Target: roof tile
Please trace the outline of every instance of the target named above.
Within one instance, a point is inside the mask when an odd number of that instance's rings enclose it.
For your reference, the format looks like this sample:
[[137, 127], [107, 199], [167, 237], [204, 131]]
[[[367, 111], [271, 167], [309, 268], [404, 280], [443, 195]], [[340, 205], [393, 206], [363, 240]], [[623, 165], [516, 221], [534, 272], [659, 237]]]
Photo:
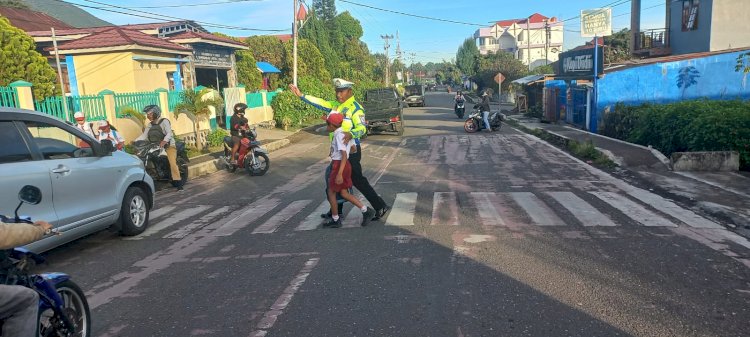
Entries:
[[91, 49], [95, 48], [112, 47], [134, 45], [180, 51], [190, 51], [191, 49], [166, 40], [148, 35], [136, 30], [125, 29], [120, 27], [110, 27], [102, 31], [96, 32], [88, 36], [72, 41], [63, 43], [58, 46], [58, 50]]

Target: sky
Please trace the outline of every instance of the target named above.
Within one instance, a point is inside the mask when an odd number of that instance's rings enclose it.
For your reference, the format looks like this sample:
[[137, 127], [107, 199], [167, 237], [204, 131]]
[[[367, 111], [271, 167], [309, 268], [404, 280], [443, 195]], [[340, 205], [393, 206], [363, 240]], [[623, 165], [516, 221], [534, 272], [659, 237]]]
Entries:
[[[580, 20], [576, 19], [582, 9], [591, 9], [613, 4], [613, 27], [616, 31], [630, 26], [630, 1], [622, 0], [475, 0], [471, 1], [413, 0], [336, 0], [337, 12], [349, 11], [362, 25], [364, 32], [363, 40], [373, 52], [383, 52], [384, 41], [380, 35], [398, 35], [405, 63], [449, 61], [453, 59], [458, 48], [466, 38], [473, 36], [474, 32], [482, 26], [489, 26], [496, 21], [527, 17], [535, 13], [564, 20], [571, 19], [565, 23], [564, 50], [583, 44], [588, 39], [580, 37]], [[234, 27], [230, 29], [205, 26], [210, 31], [215, 31], [234, 36], [242, 36], [273, 34], [290, 34], [293, 14], [293, 0], [166, 0], [159, 1], [146, 0], [65, 0], [71, 3], [94, 7], [102, 7], [106, 4], [137, 9], [136, 15], [152, 16], [147, 18], [110, 12], [112, 11], [131, 12], [120, 8], [99, 9], [81, 8], [113, 24], [155, 22], [153, 14], [157, 14]], [[642, 0], [641, 29], [664, 28], [665, 0]], [[362, 5], [439, 19], [468, 23], [461, 24], [418, 18], [366, 7]], [[251, 31], [247, 28], [260, 29], [283, 30], [279, 32]], [[396, 41], [391, 41], [390, 56], [395, 55]], [[178, 7], [158, 8], [142, 8], [169, 6], [173, 5]], [[308, 5], [312, 5], [312, 0], [304, 0]]]

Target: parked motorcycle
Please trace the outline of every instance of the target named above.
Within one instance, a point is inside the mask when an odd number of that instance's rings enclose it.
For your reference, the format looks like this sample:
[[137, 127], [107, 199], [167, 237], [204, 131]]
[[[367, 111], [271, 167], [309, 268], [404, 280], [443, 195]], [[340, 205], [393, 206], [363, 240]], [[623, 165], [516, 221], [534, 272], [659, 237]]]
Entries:
[[[29, 270], [35, 265], [45, 262], [44, 258], [23, 248], [16, 248], [9, 250], [0, 251], [0, 284], [23, 286], [33, 290], [39, 294], [38, 324], [39, 328], [38, 336], [77, 336], [86, 337], [90, 336], [91, 322], [90, 308], [83, 292], [77, 284], [71, 280], [69, 275], [61, 273], [30, 274]], [[23, 203], [35, 205], [42, 201], [41, 189], [28, 185], [23, 187], [19, 193], [20, 204], [16, 209], [14, 218], [10, 218], [0, 215], [2, 221], [8, 223], [33, 223], [29, 217], [18, 217], [18, 211]], [[0, 331], [2, 331], [2, 321], [0, 321]]]
[[458, 99], [455, 106], [454, 111], [457, 117], [457, 118], [462, 119], [464, 118], [465, 110], [465, 100], [463, 99]]
[[239, 168], [244, 168], [249, 175], [254, 176], [261, 176], [265, 174], [270, 167], [270, 162], [267, 150], [265, 150], [257, 139], [257, 132], [254, 127], [251, 129], [241, 131], [241, 137], [240, 146], [236, 154], [236, 161], [232, 162], [231, 154], [234, 143], [231, 136], [224, 137], [224, 156], [220, 157], [224, 165], [229, 172], [234, 172]]
[[[474, 110], [465, 121], [464, 128], [467, 133], [474, 133], [479, 131], [485, 128], [482, 113], [479, 108], [479, 105], [475, 105]], [[502, 125], [502, 116], [498, 111], [490, 113], [488, 117], [492, 131], [498, 130]]]
[[[151, 143], [145, 140], [140, 140], [133, 143], [138, 157], [142, 160], [149, 175], [155, 180], [168, 181], [172, 181], [170, 165], [165, 150], [160, 147], [158, 143]], [[181, 184], [184, 185], [188, 177], [188, 167], [189, 159], [187, 155], [186, 147], [185, 143], [181, 141], [176, 141], [177, 157], [176, 161], [181, 178]]]

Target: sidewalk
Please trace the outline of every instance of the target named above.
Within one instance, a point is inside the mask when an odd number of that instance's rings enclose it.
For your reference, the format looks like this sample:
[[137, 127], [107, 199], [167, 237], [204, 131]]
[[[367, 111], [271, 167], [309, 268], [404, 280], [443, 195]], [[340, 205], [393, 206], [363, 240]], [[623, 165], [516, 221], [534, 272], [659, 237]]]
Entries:
[[[305, 129], [300, 129], [296, 131], [286, 131], [277, 128], [271, 129], [257, 128], [258, 138], [262, 145], [269, 153], [284, 147], [290, 144], [289, 137]], [[215, 152], [192, 158], [188, 167], [189, 179], [193, 179], [205, 175], [213, 173], [224, 168], [220, 166], [218, 159], [224, 152]]]
[[565, 141], [572, 140], [579, 142], [591, 141], [598, 150], [620, 166], [611, 174], [632, 184], [639, 185], [717, 220], [745, 237], [750, 237], [750, 174], [746, 172], [676, 172], [671, 170], [668, 158], [655, 149], [595, 134], [566, 125], [558, 124], [540, 123], [538, 119], [528, 118], [522, 115], [510, 115], [505, 118], [525, 129], [534, 130], [542, 130]]

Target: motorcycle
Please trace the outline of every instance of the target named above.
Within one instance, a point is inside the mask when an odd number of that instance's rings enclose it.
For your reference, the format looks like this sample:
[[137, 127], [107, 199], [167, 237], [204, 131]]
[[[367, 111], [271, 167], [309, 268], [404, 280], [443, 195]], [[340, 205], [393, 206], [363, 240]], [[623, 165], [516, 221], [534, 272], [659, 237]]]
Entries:
[[267, 150], [261, 147], [261, 143], [257, 140], [257, 132], [254, 126], [253, 129], [241, 130], [241, 138], [240, 145], [235, 157], [236, 161], [232, 161], [231, 155], [234, 144], [231, 136], [224, 137], [223, 146], [224, 144], [224, 155], [221, 159], [226, 169], [230, 172], [234, 172], [239, 168], [244, 168], [249, 175], [254, 176], [262, 176], [267, 172], [270, 166], [270, 162]]
[[455, 106], [454, 111], [457, 117], [457, 118], [462, 119], [464, 118], [465, 110], [465, 100], [461, 99], [458, 99]]
[[[38, 322], [38, 336], [77, 336], [86, 337], [90, 336], [91, 324], [91, 317], [89, 305], [83, 292], [77, 284], [71, 280], [69, 275], [62, 273], [29, 274], [29, 271], [32, 267], [45, 261], [41, 256], [22, 248], [16, 248], [9, 250], [0, 251], [0, 283], [7, 285], [16, 285], [26, 287], [35, 291], [39, 294]], [[15, 209], [15, 218], [10, 218], [0, 215], [3, 222], [10, 223], [33, 223], [29, 217], [18, 217], [18, 211], [24, 203], [35, 205], [41, 202], [42, 196], [39, 188], [28, 185], [23, 187], [19, 193], [20, 205]], [[0, 331], [2, 331], [2, 323], [0, 320]]]
[[[138, 158], [142, 160], [147, 171], [154, 180], [167, 181], [172, 181], [170, 165], [165, 150], [156, 143], [151, 143], [145, 140], [141, 140], [133, 142]], [[177, 158], [176, 162], [180, 173], [181, 180], [181, 184], [184, 185], [188, 177], [188, 167], [189, 159], [187, 155], [186, 147], [185, 143], [177, 140], [176, 144], [177, 154]]]
[[[478, 105], [474, 105], [474, 110], [469, 116], [466, 120], [464, 124], [464, 130], [468, 133], [474, 133], [479, 131], [485, 128], [482, 113]], [[498, 130], [502, 125], [502, 117], [500, 113], [496, 111], [497, 112], [490, 112], [488, 117], [492, 131]]]

